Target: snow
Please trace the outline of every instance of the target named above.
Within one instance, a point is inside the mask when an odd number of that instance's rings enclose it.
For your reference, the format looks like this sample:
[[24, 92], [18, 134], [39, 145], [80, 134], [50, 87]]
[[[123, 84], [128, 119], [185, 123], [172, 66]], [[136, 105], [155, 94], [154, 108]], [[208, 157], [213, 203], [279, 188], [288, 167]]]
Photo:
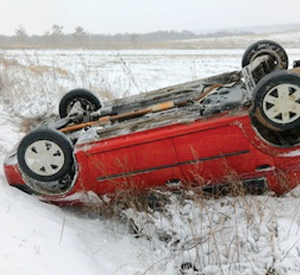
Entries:
[[288, 153], [282, 154], [280, 155], [283, 157], [291, 157], [300, 156], [300, 150], [295, 150]]
[[[2, 226], [0, 232], [0, 274], [12, 274], [16, 275], [35, 274], [64, 274], [68, 273], [77, 274], [116, 274], [131, 274], [136, 270], [136, 266], [142, 266], [138, 258], [140, 248], [131, 242], [131, 238], [118, 232], [118, 228], [110, 229], [111, 224], [105, 221], [78, 216], [73, 212], [67, 212], [59, 207], [43, 203], [9, 186], [6, 182], [2, 167], [1, 166], [0, 177], [0, 218]], [[2, 109], [1, 116], [1, 132], [0, 145], [1, 151], [0, 160], [2, 164], [5, 156], [11, 147], [22, 135], [12, 121], [9, 121], [9, 114]]]
[[96, 220], [77, 217], [72, 214], [64, 212], [59, 208], [41, 203], [23, 195], [15, 190], [11, 190], [1, 184], [1, 197], [0, 218], [2, 222], [2, 228], [0, 234], [0, 245], [1, 249], [0, 254], [1, 263], [0, 268], [0, 274], [63, 274], [67, 273], [78, 274], [112, 274], [119, 269], [123, 272], [127, 270], [130, 275], [135, 269], [134, 265], [138, 260], [138, 248], [130, 243], [130, 238], [120, 237], [108, 232], [103, 222]]
[[[26, 275], [31, 274], [79, 274], [100, 275], [183, 274], [244, 274], [290, 274], [300, 274], [300, 206], [299, 189], [279, 198], [270, 195], [262, 196], [238, 196], [215, 198], [203, 198], [192, 191], [182, 194], [157, 194], [165, 198], [158, 201], [163, 204], [163, 209], [149, 208], [142, 210], [134, 207], [115, 210], [120, 215], [103, 215], [97, 207], [86, 209], [64, 208], [44, 203], [9, 186], [1, 167], [0, 172], [0, 274]], [[20, 140], [28, 126], [24, 125], [24, 121], [37, 115], [44, 116], [50, 112], [56, 112], [59, 96], [66, 91], [69, 85], [86, 84], [80, 77], [82, 71], [80, 58], [86, 60], [91, 76], [88, 88], [97, 86], [96, 76], [104, 74], [114, 91], [125, 95], [132, 86], [134, 93], [138, 92], [130, 77], [122, 68], [116, 52], [83, 51], [76, 53], [69, 51], [60, 52], [50, 51], [26, 52], [26, 59], [21, 51], [8, 51], [1, 54], [19, 62], [4, 69], [0, 66], [0, 78], [3, 82], [0, 105], [0, 159], [2, 163], [9, 150]], [[120, 53], [127, 64], [141, 90], [149, 90], [194, 79], [200, 77], [239, 68], [241, 51], [210, 51], [201, 52], [197, 51], [129, 51]], [[33, 74], [33, 69], [28, 70], [33, 61], [29, 58], [30, 54], [39, 62], [39, 66], [49, 66], [44, 73]], [[59, 67], [69, 73], [55, 74], [55, 82], [48, 76], [58, 72], [54, 67]], [[294, 49], [290, 54], [295, 56], [300, 52]], [[111, 81], [120, 78], [121, 82]], [[33, 119], [28, 123], [36, 123]]]

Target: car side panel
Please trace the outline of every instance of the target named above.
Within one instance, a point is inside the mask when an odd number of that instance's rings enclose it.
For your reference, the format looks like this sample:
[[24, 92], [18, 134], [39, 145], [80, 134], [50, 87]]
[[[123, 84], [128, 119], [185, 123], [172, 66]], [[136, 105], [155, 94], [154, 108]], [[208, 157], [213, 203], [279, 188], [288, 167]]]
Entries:
[[[274, 161], [272, 157], [255, 148], [249, 141], [240, 127], [230, 119], [225, 124], [209, 124], [197, 123], [164, 128], [141, 133], [136, 133], [97, 143], [93, 147], [88, 153], [88, 162], [91, 178], [97, 193], [102, 194], [120, 189], [153, 187], [163, 185], [170, 180], [177, 180], [184, 182], [200, 184], [208, 184], [212, 181], [258, 177], [269, 174], [274, 167]], [[267, 167], [267, 171], [260, 171], [261, 167]]]
[[97, 193], [101, 194], [109, 192], [113, 192], [117, 189], [125, 189], [155, 187], [155, 186], [164, 185], [168, 180], [181, 177], [181, 171], [179, 167], [174, 148], [172, 139], [170, 138], [148, 142], [143, 142], [142, 138], [140, 142], [124, 147], [118, 147], [114, 149], [106, 151], [101, 149], [97, 150], [97, 144], [93, 149], [93, 153], [89, 157], [89, 164], [91, 176], [93, 179]]
[[207, 183], [211, 180], [229, 179], [233, 180], [251, 176], [253, 174], [259, 175], [259, 167], [266, 167], [270, 168], [274, 166], [274, 162], [273, 158], [261, 152], [253, 147], [242, 131], [238, 126], [233, 124], [207, 130], [203, 131], [198, 131], [175, 137], [174, 142], [177, 156], [181, 165], [182, 171], [186, 180], [192, 182], [199, 184]]

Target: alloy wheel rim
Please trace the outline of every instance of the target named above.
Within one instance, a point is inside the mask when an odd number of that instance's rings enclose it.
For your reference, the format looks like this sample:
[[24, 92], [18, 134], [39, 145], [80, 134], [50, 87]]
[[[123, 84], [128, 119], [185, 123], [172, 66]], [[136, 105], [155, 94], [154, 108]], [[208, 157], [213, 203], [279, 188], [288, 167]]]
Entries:
[[28, 168], [33, 172], [41, 176], [51, 176], [57, 173], [61, 170], [63, 166], [65, 161], [65, 157], [63, 152], [61, 148], [55, 143], [51, 141], [47, 140], [39, 140], [34, 142], [26, 149], [24, 159], [25, 157], [25, 162]]
[[277, 85], [268, 91], [264, 97], [263, 102], [263, 109], [264, 113], [268, 119], [274, 123], [281, 124], [288, 124], [293, 122], [300, 117], [300, 88], [295, 85], [285, 83]]

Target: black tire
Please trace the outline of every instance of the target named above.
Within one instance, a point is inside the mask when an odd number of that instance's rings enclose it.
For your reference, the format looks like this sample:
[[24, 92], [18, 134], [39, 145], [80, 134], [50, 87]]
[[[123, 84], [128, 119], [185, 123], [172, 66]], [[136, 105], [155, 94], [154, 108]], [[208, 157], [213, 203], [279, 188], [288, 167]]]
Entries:
[[32, 179], [45, 182], [49, 182], [59, 180], [71, 171], [74, 164], [73, 151], [73, 146], [68, 138], [60, 132], [47, 128], [41, 128], [31, 132], [25, 136], [19, 145], [17, 153], [19, 168], [24, 174]]
[[251, 114], [257, 118], [259, 122], [269, 129], [277, 131], [283, 131], [295, 129], [300, 129], [300, 78], [297, 74], [287, 71], [275, 71], [261, 79], [255, 88], [253, 94], [253, 109]]
[[254, 61], [254, 59], [260, 56], [267, 54], [272, 57], [275, 67], [274, 71], [275, 70], [286, 70], [288, 67], [288, 56], [284, 48], [277, 43], [273, 41], [269, 40], [261, 40], [249, 46], [244, 53], [242, 59], [242, 68], [248, 65]]
[[81, 106], [84, 111], [84, 115], [89, 114], [99, 109], [102, 105], [100, 101], [91, 91], [84, 89], [74, 89], [65, 94], [61, 100], [59, 104], [59, 114], [60, 118], [63, 118], [69, 115], [70, 112], [72, 107], [75, 103], [79, 101], [81, 104]]

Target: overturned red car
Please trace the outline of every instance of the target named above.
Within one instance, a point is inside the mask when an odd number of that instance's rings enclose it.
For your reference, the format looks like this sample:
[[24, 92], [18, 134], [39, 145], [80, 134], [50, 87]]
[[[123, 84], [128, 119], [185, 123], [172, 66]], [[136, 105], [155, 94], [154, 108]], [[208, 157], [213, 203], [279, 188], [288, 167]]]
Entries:
[[284, 49], [274, 41], [262, 40], [252, 45], [246, 50], [242, 59], [242, 70], [206, 78], [104, 103], [88, 90], [78, 89], [68, 92], [59, 102], [59, 118], [45, 122], [33, 131], [27, 134], [5, 159], [4, 169], [8, 183], [47, 202], [62, 203], [88, 202], [91, 195], [101, 196], [114, 193], [120, 190], [136, 189], [141, 191], [160, 187], [171, 188], [193, 186], [209, 190], [215, 187], [228, 185], [232, 180], [238, 180], [245, 191], [251, 194], [263, 194], [271, 190], [280, 196], [296, 187], [300, 181], [300, 79], [296, 61], [293, 69], [288, 70], [288, 57]]

